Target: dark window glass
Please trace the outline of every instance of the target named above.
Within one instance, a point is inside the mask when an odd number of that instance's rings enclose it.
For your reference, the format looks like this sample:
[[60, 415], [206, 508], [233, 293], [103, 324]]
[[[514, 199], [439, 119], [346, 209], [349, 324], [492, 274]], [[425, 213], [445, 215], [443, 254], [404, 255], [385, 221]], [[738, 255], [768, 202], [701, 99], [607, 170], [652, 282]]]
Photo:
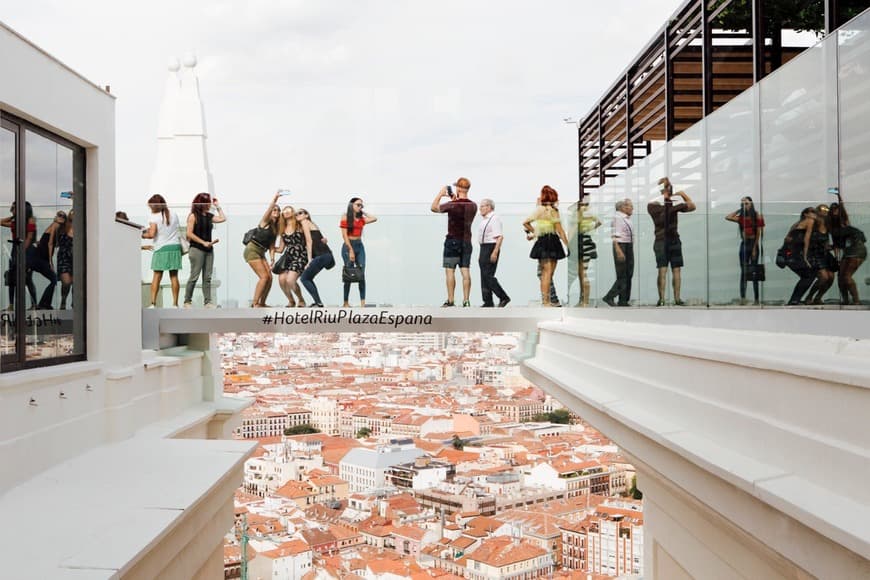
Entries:
[[0, 214], [3, 227], [1, 231], [3, 246], [0, 250], [0, 266], [3, 270], [5, 290], [0, 297], [2, 332], [0, 372], [84, 359], [85, 352], [84, 229], [80, 216], [84, 216], [85, 158], [82, 148], [22, 121], [5, 116], [0, 134]]

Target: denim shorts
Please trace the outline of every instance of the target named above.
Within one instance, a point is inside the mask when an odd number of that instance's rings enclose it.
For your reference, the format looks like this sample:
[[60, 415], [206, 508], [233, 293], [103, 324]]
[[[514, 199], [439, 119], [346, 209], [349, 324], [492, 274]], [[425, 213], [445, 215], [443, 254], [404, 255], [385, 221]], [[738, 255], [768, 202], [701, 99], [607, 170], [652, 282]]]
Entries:
[[472, 243], [469, 241], [454, 239], [446, 239], [444, 243], [443, 256], [443, 267], [449, 269], [454, 269], [457, 265], [461, 268], [469, 268], [470, 266], [473, 248]]
[[681, 268], [684, 264], [681, 243], [679, 240], [669, 241], [660, 240], [654, 242], [654, 252], [656, 260], [656, 264], [657, 268], [665, 268], [669, 265], [673, 268]]

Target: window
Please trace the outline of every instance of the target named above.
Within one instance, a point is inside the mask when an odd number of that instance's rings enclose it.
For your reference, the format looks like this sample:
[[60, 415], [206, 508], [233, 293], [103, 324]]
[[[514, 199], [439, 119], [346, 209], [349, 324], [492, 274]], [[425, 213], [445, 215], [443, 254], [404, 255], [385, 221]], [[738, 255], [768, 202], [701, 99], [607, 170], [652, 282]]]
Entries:
[[83, 148], [24, 121], [0, 112], [0, 226], [0, 265], [5, 290], [0, 293], [0, 373], [85, 359], [85, 152]]

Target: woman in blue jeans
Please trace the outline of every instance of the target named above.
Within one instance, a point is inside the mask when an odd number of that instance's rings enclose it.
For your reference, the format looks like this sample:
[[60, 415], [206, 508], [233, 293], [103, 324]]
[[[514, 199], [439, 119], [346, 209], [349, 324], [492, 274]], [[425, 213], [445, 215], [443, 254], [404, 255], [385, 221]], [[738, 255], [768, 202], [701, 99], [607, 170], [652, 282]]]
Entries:
[[[377, 221], [376, 217], [363, 212], [363, 200], [358, 197], [352, 197], [348, 204], [346, 215], [341, 220], [340, 225], [344, 242], [341, 254], [345, 266], [355, 264], [365, 272], [365, 249], [361, 239], [363, 229], [365, 225]], [[360, 303], [361, 308], [365, 306], [366, 283], [364, 277], [359, 283]], [[350, 307], [349, 303], [350, 283], [345, 282], [343, 292], [343, 307]]]
[[316, 224], [311, 220], [310, 215], [305, 209], [300, 209], [295, 213], [297, 222], [301, 225], [305, 239], [308, 258], [307, 264], [299, 279], [312, 298], [311, 307], [324, 307], [313, 278], [323, 269], [330, 269], [334, 267], [335, 261], [331, 251]]

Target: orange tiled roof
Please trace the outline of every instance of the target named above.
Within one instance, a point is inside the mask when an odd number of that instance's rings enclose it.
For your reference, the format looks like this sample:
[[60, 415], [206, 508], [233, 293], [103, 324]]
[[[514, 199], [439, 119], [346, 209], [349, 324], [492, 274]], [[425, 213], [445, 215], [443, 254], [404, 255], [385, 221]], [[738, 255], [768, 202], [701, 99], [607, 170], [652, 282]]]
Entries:
[[516, 543], [512, 537], [499, 536], [484, 540], [476, 550], [467, 556], [468, 560], [482, 563], [499, 568], [508, 565], [514, 564], [545, 555], [547, 552], [539, 546], [521, 540]]

